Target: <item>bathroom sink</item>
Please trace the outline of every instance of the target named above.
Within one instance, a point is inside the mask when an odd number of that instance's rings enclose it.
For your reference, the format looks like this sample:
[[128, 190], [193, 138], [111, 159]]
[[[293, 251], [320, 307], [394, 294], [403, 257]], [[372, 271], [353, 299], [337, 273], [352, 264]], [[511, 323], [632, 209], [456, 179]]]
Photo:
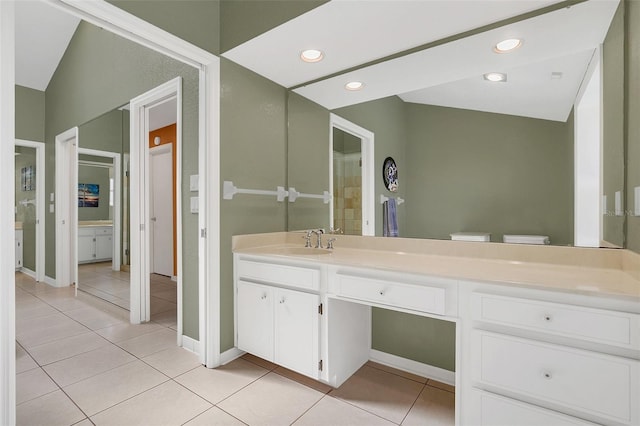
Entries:
[[331, 250], [320, 248], [293, 247], [282, 247], [275, 250], [277, 254], [298, 256], [311, 255], [322, 255], [331, 254], [332, 252]]

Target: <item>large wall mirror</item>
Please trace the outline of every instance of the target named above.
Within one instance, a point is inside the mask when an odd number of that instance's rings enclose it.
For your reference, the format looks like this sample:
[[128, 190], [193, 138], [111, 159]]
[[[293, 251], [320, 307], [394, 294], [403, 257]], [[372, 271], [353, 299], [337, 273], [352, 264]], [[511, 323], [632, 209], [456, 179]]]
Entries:
[[[448, 239], [455, 232], [490, 232], [492, 241], [502, 241], [504, 234], [545, 235], [553, 245], [576, 245], [576, 216], [584, 212], [575, 201], [579, 179], [596, 180], [589, 207], [595, 213], [596, 242], [579, 245], [623, 247], [624, 239], [620, 194], [624, 194], [623, 95], [624, 4], [614, 1], [587, 1], [565, 7], [546, 10], [501, 23], [402, 55], [291, 87], [289, 98], [289, 186], [301, 187], [311, 174], [319, 189], [327, 189], [330, 159], [318, 148], [336, 136], [321, 125], [335, 115], [365, 128], [375, 135], [375, 168], [380, 168], [385, 158], [392, 156], [402, 170], [402, 186], [396, 195], [406, 202], [397, 208], [400, 237]], [[598, 66], [601, 81], [595, 98], [602, 126], [596, 138], [602, 155], [591, 169], [579, 171], [575, 151], [580, 144], [576, 129], [576, 107], [589, 67]], [[334, 225], [329, 207], [289, 205], [289, 230]], [[495, 42], [509, 38], [521, 38], [521, 45], [509, 53], [496, 53]], [[375, 235], [382, 235], [382, 208], [375, 204]], [[378, 172], [375, 177], [374, 195], [388, 194]], [[360, 91], [345, 90], [345, 83], [358, 80], [365, 84]], [[314, 157], [311, 167], [305, 157], [311, 153]]]

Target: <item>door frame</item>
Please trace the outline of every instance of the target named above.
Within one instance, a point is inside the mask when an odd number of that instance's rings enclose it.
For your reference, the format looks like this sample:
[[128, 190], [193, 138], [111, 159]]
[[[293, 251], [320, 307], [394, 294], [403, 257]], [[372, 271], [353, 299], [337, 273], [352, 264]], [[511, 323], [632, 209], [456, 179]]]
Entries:
[[56, 231], [56, 277], [55, 282], [57, 287], [63, 287], [77, 282], [78, 269], [77, 264], [77, 235], [78, 213], [77, 204], [72, 208], [72, 199], [77, 199], [77, 191], [78, 183], [77, 179], [78, 145], [78, 127], [73, 127], [55, 137], [55, 206], [54, 204]]
[[[36, 264], [34, 274], [34, 279], [38, 282], [43, 282], [45, 279], [45, 258], [46, 254], [45, 245], [45, 213], [46, 201], [45, 197], [46, 193], [45, 188], [45, 143], [19, 139], [15, 139], [15, 145], [23, 147], [32, 148], [36, 149], [36, 182], [35, 197], [36, 203], [35, 207], [36, 211], [36, 236], [35, 240], [36, 246]], [[32, 275], [28, 272], [27, 275]]]
[[[122, 209], [121, 194], [122, 178], [121, 153], [86, 148], [78, 147], [78, 155], [82, 154], [106, 158], [110, 158], [112, 160], [114, 179], [114, 193], [113, 235], [112, 243], [113, 247], [112, 270], [119, 271], [121, 267], [121, 237]], [[79, 159], [77, 166], [81, 163]]]
[[[219, 130], [220, 110], [220, 58], [121, 9], [104, 1], [51, 0], [49, 3], [104, 29], [199, 69], [199, 233], [199, 258], [208, 260], [199, 262], [199, 351], [201, 360], [208, 368], [220, 365], [220, 222], [220, 179], [219, 172], [220, 134]], [[13, 230], [10, 225], [14, 222], [14, 209], [10, 202], [0, 208], [0, 246], [6, 255], [0, 261], [0, 294], [6, 309], [2, 310], [0, 321], [0, 366], [2, 372], [0, 384], [0, 424], [14, 424], [16, 416], [15, 390], [15, 252]], [[13, 140], [15, 136], [15, 5], [13, 1], [0, 1], [0, 140]], [[0, 175], [8, 185], [1, 185], [0, 192], [1, 199], [15, 199], [13, 143], [0, 144]]]
[[136, 167], [130, 167], [131, 215], [131, 276], [130, 319], [133, 324], [150, 321], [150, 283], [151, 263], [150, 200], [151, 191], [150, 178], [150, 151], [148, 143], [150, 109], [172, 98], [177, 98], [176, 123], [176, 221], [178, 225], [176, 230], [177, 284], [177, 344], [182, 347], [183, 343], [182, 297], [183, 287], [182, 225], [182, 146], [182, 77], [177, 77], [131, 100], [130, 105], [130, 163]]
[[[329, 146], [329, 188], [333, 195], [333, 149], [334, 145], [333, 136], [333, 128], [337, 128], [343, 131], [359, 137], [361, 141], [362, 171], [362, 235], [369, 236], [375, 236], [375, 224], [375, 164], [374, 145], [375, 137], [374, 133], [335, 114], [330, 113], [329, 132], [330, 137]], [[333, 226], [334, 220], [333, 214], [334, 208], [334, 197], [331, 197], [330, 210], [330, 225]]]
[[[177, 215], [177, 202], [179, 188], [177, 186], [177, 170], [173, 170], [174, 166], [173, 155], [173, 144], [169, 143], [158, 145], [159, 146], [149, 147], [149, 153], [150, 157], [167, 153], [171, 154], [172, 182], [174, 174], [176, 177], [176, 195], [174, 200], [173, 191], [171, 191], [172, 197], [172, 206], [171, 210], [172, 222], [172, 245], [171, 249], [172, 253], [172, 264], [170, 277], [177, 282], [177, 259], [176, 261], [175, 269], [176, 275], [174, 275], [174, 267], [173, 260], [175, 255], [176, 260], [178, 252], [174, 253], [174, 247], [177, 247], [177, 241], [173, 241], [175, 233], [177, 236], [177, 229], [173, 229], [174, 225], [178, 223], [177, 218], [173, 218], [174, 214], [173, 205], [176, 206], [175, 214]], [[150, 247], [150, 256], [151, 262], [152, 264], [155, 253], [155, 241], [153, 238], [153, 232], [150, 232], [150, 238], [151, 242]], [[153, 203], [153, 199], [155, 196], [155, 192], [150, 190], [150, 207]], [[153, 178], [153, 169], [151, 167], [150, 178]], [[176, 144], [179, 142], [176, 139]]]

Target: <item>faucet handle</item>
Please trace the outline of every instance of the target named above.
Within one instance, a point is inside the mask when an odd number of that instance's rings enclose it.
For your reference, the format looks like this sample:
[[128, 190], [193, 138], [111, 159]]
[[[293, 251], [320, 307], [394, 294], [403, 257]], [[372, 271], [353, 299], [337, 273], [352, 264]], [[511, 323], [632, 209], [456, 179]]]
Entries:
[[336, 228], [330, 227], [329, 232], [331, 234], [343, 234], [341, 228]]
[[313, 232], [314, 231], [309, 230], [307, 232], [306, 230], [306, 235], [302, 236], [303, 239], [305, 239], [305, 247], [307, 248], [311, 247], [311, 236]]
[[329, 238], [327, 241], [327, 249], [334, 249], [333, 244], [335, 240], [336, 242], [336, 238]]

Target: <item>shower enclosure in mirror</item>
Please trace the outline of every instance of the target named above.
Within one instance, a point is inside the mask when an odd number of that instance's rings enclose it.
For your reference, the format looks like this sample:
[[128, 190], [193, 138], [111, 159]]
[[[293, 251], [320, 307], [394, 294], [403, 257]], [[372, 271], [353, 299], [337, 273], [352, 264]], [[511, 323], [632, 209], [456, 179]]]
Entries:
[[374, 235], [375, 231], [373, 184], [374, 180], [373, 173], [374, 134], [363, 128], [338, 116], [332, 114], [330, 118], [331, 122], [330, 145], [330, 184], [333, 196], [330, 211], [330, 223], [332, 228], [348, 235]]

